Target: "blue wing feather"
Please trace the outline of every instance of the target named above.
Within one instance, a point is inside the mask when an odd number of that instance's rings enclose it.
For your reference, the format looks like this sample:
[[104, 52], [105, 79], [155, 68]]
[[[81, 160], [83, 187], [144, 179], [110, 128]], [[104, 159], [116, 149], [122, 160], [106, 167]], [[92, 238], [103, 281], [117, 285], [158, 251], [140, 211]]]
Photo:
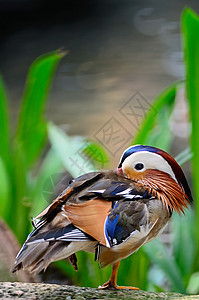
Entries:
[[[125, 229], [121, 227], [118, 223], [119, 219], [119, 214], [117, 214], [116, 215], [115, 210], [118, 206], [120, 204], [116, 202], [113, 207], [113, 210], [111, 214], [107, 218], [105, 224], [105, 234], [110, 246], [112, 246], [121, 242], [124, 238], [128, 234]], [[111, 219], [110, 217], [111, 216]]]
[[110, 246], [114, 245], [113, 244], [113, 241], [115, 233], [115, 230], [117, 226], [118, 218], [119, 220], [119, 215], [117, 215], [115, 219], [112, 221], [111, 221], [108, 216], [105, 223], [105, 234]]

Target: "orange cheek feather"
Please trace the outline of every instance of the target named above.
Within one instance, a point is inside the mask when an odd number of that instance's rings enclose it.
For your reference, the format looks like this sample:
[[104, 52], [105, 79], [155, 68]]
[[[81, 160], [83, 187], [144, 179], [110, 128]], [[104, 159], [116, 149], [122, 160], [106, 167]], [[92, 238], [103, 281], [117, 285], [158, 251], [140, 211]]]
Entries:
[[155, 189], [156, 196], [159, 200], [160, 199], [167, 209], [170, 208], [171, 210], [175, 210], [176, 212], [180, 214], [181, 212], [184, 213], [184, 209], [188, 207], [189, 203], [189, 199], [185, 192], [184, 191], [181, 185], [176, 182], [169, 174], [156, 170], [147, 170], [145, 178], [144, 178], [140, 181], [145, 185], [149, 186], [154, 192]]
[[125, 168], [124, 166], [124, 170], [125, 176], [126, 177], [131, 180], [136, 181], [138, 181], [142, 179], [146, 176], [146, 169], [145, 171], [141, 171], [139, 172], [135, 170], [131, 167], [126, 166]]
[[157, 198], [162, 201], [162, 202], [166, 207], [168, 209], [174, 210], [178, 213], [184, 213], [184, 209], [188, 207], [189, 201], [188, 197], [181, 186], [168, 174], [164, 172], [153, 169], [142, 171], [144, 172], [138, 172], [130, 167], [125, 167], [124, 170], [126, 177], [131, 180], [135, 181], [143, 185], [148, 189], [150, 189], [151, 195]]

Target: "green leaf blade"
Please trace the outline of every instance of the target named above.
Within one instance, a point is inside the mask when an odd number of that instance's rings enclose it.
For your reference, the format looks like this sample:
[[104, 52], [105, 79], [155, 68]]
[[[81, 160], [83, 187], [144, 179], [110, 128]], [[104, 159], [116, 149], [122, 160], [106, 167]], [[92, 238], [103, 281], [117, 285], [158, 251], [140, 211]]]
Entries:
[[[184, 57], [186, 69], [186, 89], [187, 97], [189, 105], [189, 109], [190, 119], [192, 124], [191, 139], [191, 150], [193, 154], [192, 162], [193, 176], [193, 184], [195, 205], [196, 215], [196, 225], [199, 229], [199, 186], [198, 182], [199, 150], [199, 119], [198, 115], [199, 109], [199, 50], [199, 38], [198, 40], [199, 32], [199, 17], [193, 10], [186, 8], [183, 12], [181, 21], [182, 25], [184, 48]], [[197, 247], [199, 252], [199, 246], [198, 233], [196, 237], [197, 243]], [[198, 261], [197, 264], [199, 266]]]
[[[171, 112], [174, 104], [177, 90], [179, 85], [179, 81], [172, 84], [168, 87], [156, 97], [152, 103], [152, 107], [149, 111], [146, 117], [143, 121], [137, 134], [133, 139], [132, 144], [145, 144], [153, 146], [161, 147], [167, 150], [170, 139], [168, 125], [168, 116]], [[163, 135], [161, 129], [155, 126], [158, 119], [158, 124], [164, 132]], [[153, 139], [151, 134], [155, 127], [155, 130], [153, 134]], [[166, 140], [164, 142], [163, 136]], [[165, 123], [167, 119], [167, 124]], [[166, 135], [166, 139], [165, 137], [164, 133]]]
[[5, 89], [1, 76], [0, 77], [0, 156], [2, 157], [6, 164], [9, 163], [10, 143], [9, 123], [8, 113], [7, 108], [7, 102]]
[[3, 219], [8, 222], [10, 217], [9, 212], [8, 206], [10, 206], [10, 190], [11, 189], [10, 185], [10, 181], [8, 175], [3, 159], [2, 160], [0, 156], [0, 192], [1, 190], [0, 199], [0, 204], [1, 202], [0, 209], [0, 214]]
[[30, 67], [23, 98], [22, 105], [19, 117], [17, 131], [17, 138], [23, 149], [24, 154], [26, 159], [27, 165], [30, 165], [38, 155], [43, 147], [46, 141], [47, 137], [47, 132], [46, 123], [43, 116], [43, 113], [48, 93], [54, 73], [58, 64], [61, 59], [66, 53], [58, 51], [53, 51], [53, 52], [43, 55], [36, 59]]
[[82, 146], [83, 146], [85, 141], [82, 138], [78, 139], [79, 138], [74, 139], [70, 137], [66, 134], [58, 127], [52, 124], [48, 124], [48, 135], [53, 149], [57, 154], [60, 158], [64, 166], [68, 172], [70, 172], [73, 177], [75, 178], [85, 173], [96, 171], [96, 169], [91, 161], [85, 157], [85, 155], [82, 156], [81, 152]]
[[195, 232], [195, 213], [191, 208], [184, 216], [180, 216], [176, 214], [172, 217], [171, 226], [172, 237], [173, 253], [174, 258], [179, 268], [183, 278], [185, 285], [187, 285], [190, 278], [190, 275], [192, 272], [194, 264], [195, 251], [196, 249], [195, 244], [196, 244], [194, 236]]
[[164, 244], [156, 239], [154, 240], [148, 244], [144, 245], [144, 250], [152, 261], [162, 270], [167, 277], [171, 286], [171, 289], [176, 292], [186, 293], [185, 292], [185, 288], [182, 276], [179, 269], [178, 265], [168, 252]]

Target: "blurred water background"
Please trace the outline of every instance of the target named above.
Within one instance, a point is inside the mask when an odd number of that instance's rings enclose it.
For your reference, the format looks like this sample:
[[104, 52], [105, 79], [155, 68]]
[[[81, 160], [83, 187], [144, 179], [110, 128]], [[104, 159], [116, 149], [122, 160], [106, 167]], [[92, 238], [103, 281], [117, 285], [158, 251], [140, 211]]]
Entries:
[[15, 122], [29, 66], [35, 58], [42, 54], [62, 47], [69, 51], [68, 55], [62, 60], [54, 80], [47, 111], [47, 118], [66, 129], [71, 135], [83, 135], [92, 137], [110, 116], [114, 116], [124, 103], [135, 91], [139, 91], [149, 103], [160, 91], [173, 81], [184, 77], [180, 36], [180, 13], [187, 4], [197, 11], [199, 10], [199, 2], [194, 0], [188, 1], [177, 0], [171, 1], [104, 0], [100, 1], [95, 0], [73, 1], [20, 0], [16, 1], [10, 0], [0, 0], [0, 15], [1, 33], [0, 50], [0, 71], [6, 84], [10, 100], [11, 112], [11, 121]]

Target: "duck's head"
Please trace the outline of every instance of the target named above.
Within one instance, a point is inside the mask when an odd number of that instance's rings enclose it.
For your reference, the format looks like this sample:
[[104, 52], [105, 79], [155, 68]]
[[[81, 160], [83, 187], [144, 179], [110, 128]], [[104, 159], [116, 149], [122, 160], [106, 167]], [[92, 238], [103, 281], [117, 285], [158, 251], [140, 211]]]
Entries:
[[187, 205], [193, 201], [190, 189], [184, 174], [181, 168], [178, 164], [173, 157], [166, 152], [160, 149], [154, 147], [141, 145], [136, 145], [130, 147], [125, 150], [121, 157], [119, 165], [116, 172], [121, 175], [131, 180], [143, 185], [150, 190], [152, 195], [157, 197], [165, 204], [167, 208], [177, 211], [178, 213], [183, 212]]

